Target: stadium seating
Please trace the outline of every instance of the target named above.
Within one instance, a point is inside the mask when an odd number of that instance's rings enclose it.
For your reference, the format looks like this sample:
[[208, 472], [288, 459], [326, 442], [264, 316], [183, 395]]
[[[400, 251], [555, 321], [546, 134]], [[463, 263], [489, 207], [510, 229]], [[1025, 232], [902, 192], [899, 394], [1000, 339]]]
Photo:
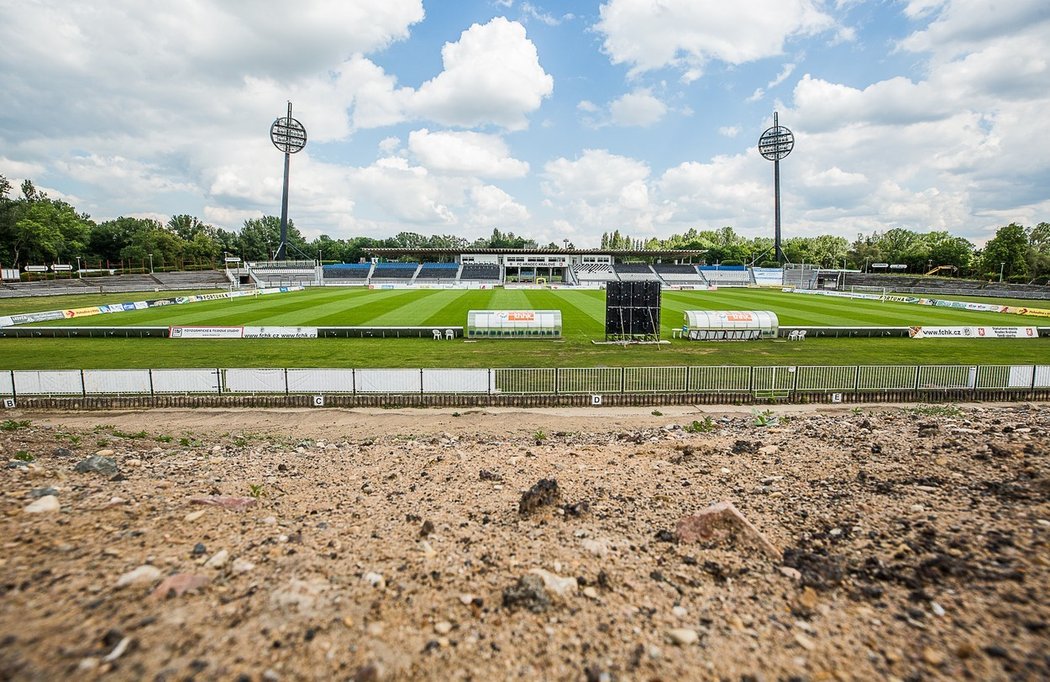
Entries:
[[667, 284], [692, 284], [699, 285], [704, 283], [704, 279], [698, 272], [695, 265], [685, 264], [665, 264], [659, 263], [652, 266], [656, 274]]
[[613, 265], [613, 269], [618, 278], [622, 281], [659, 281], [660, 277], [655, 273], [649, 264], [635, 263], [618, 263]]
[[459, 272], [460, 263], [423, 263], [416, 277], [416, 281], [423, 280], [455, 280]]
[[460, 280], [484, 281], [499, 281], [502, 279], [500, 266], [496, 264], [474, 263], [463, 263]]
[[878, 287], [894, 293], [914, 294], [934, 296], [941, 295], [964, 295], [1045, 300], [1050, 300], [1050, 286], [993, 282], [950, 278], [898, 275], [879, 273], [846, 273], [844, 280], [844, 288], [859, 287]]
[[266, 287], [306, 285], [312, 285], [317, 283], [317, 270], [314, 261], [289, 261], [276, 261], [248, 263], [248, 271], [252, 279], [260, 286]]
[[216, 270], [197, 271], [154, 273], [153, 277], [160, 285], [162, 289], [173, 290], [186, 290], [206, 288], [226, 288], [230, 283], [224, 272]]
[[582, 284], [595, 283], [611, 281], [619, 281], [613, 269], [612, 265], [604, 263], [588, 263], [586, 264], [574, 264], [571, 269], [576, 279]]
[[371, 280], [394, 281], [407, 282], [413, 280], [420, 267], [420, 263], [416, 262], [387, 262], [383, 263], [376, 263], [372, 271]]
[[719, 266], [699, 266], [699, 271], [708, 283], [721, 287], [734, 287], [751, 286], [754, 282], [751, 272], [745, 266]]
[[367, 280], [371, 273], [372, 267], [372, 263], [355, 263], [347, 264], [332, 264], [323, 266], [323, 280], [344, 280], [357, 281], [363, 283]]

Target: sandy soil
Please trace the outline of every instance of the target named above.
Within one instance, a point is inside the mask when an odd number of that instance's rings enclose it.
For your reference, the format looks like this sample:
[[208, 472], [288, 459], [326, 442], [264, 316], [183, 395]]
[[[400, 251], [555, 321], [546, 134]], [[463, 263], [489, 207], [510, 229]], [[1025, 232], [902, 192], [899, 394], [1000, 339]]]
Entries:
[[[7, 468], [0, 470], [0, 679], [269, 680], [330, 679], [615, 680], [1050, 679], [1047, 590], [1050, 585], [1050, 408], [1017, 405], [715, 412], [686, 408], [531, 411], [188, 410], [93, 413], [4, 413], [0, 435]], [[762, 537], [740, 526], [692, 543], [678, 522], [724, 499], [732, 502]]]

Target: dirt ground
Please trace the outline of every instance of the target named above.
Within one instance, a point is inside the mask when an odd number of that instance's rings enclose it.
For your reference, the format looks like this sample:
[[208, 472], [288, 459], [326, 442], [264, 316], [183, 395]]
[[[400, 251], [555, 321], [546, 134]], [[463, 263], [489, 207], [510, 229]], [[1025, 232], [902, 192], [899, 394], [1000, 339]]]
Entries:
[[[560, 410], [189, 410], [83, 413], [7, 411], [0, 419], [5, 468], [0, 471], [0, 679], [255, 680], [801, 680], [1050, 679], [1050, 550], [1050, 409], [1045, 405], [713, 410], [682, 407]], [[680, 521], [728, 500], [752, 526], [730, 520], [698, 539]]]

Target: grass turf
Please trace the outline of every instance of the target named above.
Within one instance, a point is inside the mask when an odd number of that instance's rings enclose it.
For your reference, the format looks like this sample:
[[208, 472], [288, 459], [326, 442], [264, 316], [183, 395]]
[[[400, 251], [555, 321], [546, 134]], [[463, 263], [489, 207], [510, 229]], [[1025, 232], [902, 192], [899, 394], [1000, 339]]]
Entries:
[[[91, 326], [248, 325], [271, 326], [464, 326], [468, 309], [560, 309], [563, 316], [563, 340], [493, 340], [438, 342], [426, 339], [210, 340], [124, 339], [0, 339], [0, 366], [7, 369], [236, 366], [337, 367], [552, 367], [668, 365], [885, 364], [1044, 364], [1050, 357], [1050, 340], [928, 340], [864, 338], [820, 338], [797, 342], [701, 343], [676, 340], [668, 346], [594, 346], [590, 340], [603, 338], [604, 292], [591, 290], [383, 290], [320, 288], [293, 293], [198, 303], [44, 323], [48, 325]], [[853, 326], [1048, 325], [1047, 319], [893, 303], [802, 295], [755, 289], [724, 289], [717, 291], [664, 291], [661, 328], [665, 339], [682, 323], [684, 310], [773, 310], [783, 325]], [[158, 297], [154, 294], [124, 294], [111, 297], [86, 296], [4, 300], [0, 313], [25, 312]]]

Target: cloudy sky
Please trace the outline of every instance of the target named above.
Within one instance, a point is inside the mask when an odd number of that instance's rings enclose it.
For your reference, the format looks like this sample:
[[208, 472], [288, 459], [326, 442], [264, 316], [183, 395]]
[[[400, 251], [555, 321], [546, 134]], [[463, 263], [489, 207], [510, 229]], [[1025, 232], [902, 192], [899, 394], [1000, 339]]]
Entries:
[[731, 225], [748, 237], [772, 233], [772, 164], [759, 157], [755, 143], [776, 112], [796, 136], [795, 150], [782, 164], [784, 236], [830, 233], [846, 236], [894, 227], [948, 230], [982, 243], [1003, 223], [1050, 221], [1050, 140], [1044, 120], [1050, 110], [1050, 4], [1045, 0], [744, 0], [455, 0], [252, 0], [174, 0], [160, 4], [138, 0], [0, 0], [0, 173], [17, 183], [25, 177], [100, 221], [121, 215], [166, 217], [185, 212], [230, 229], [247, 218], [280, 214], [282, 155], [269, 143], [269, 126], [291, 101], [310, 138], [306, 149], [293, 157], [291, 215], [307, 237], [389, 236], [401, 231], [481, 237], [496, 227], [547, 242], [570, 239], [578, 246], [597, 246], [602, 232], [616, 229], [638, 238]]

